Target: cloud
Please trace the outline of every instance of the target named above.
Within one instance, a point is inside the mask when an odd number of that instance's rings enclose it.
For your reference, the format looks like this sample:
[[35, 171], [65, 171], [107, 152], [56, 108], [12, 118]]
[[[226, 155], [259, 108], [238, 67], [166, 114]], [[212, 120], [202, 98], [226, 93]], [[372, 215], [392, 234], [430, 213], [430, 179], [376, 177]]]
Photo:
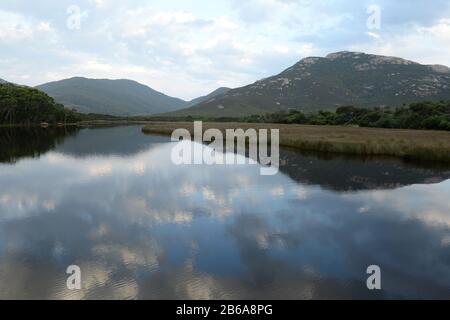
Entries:
[[434, 24], [429, 26], [412, 26], [408, 34], [386, 34], [382, 33], [376, 37], [373, 41], [369, 41], [349, 46], [351, 50], [370, 52], [377, 54], [396, 56], [400, 56], [412, 60], [419, 61], [425, 64], [443, 64], [450, 65], [448, 54], [450, 50], [450, 19], [441, 19]]
[[262, 22], [266, 22], [272, 19], [274, 14], [275, 14], [281, 10], [288, 9], [284, 2], [275, 0], [250, 0], [246, 1], [234, 0], [230, 0], [231, 5], [233, 9], [237, 11], [240, 18], [244, 21], [249, 23]]
[[[30, 85], [79, 75], [97, 78], [131, 78], [171, 95], [189, 99], [208, 93], [220, 86], [237, 87], [280, 72], [307, 55], [326, 55], [330, 52], [356, 48], [375, 53], [384, 52], [429, 63], [450, 64], [445, 45], [448, 39], [448, 17], [450, 10], [448, 1], [438, 0], [431, 5], [425, 1], [359, 1], [329, 0], [325, 1], [295, 0], [220, 0], [206, 5], [200, 1], [190, 2], [175, 0], [170, 2], [159, 0], [153, 1], [151, 6], [140, 0], [123, 1], [113, 0], [82, 0], [77, 2], [80, 14], [80, 29], [67, 29], [67, 21], [73, 12], [67, 11], [74, 2], [70, 0], [55, 1], [45, 0], [32, 4], [25, 0], [3, 0], [0, 5], [0, 58], [1, 78]], [[380, 5], [381, 13], [381, 30], [367, 30], [367, 7], [372, 4]]]

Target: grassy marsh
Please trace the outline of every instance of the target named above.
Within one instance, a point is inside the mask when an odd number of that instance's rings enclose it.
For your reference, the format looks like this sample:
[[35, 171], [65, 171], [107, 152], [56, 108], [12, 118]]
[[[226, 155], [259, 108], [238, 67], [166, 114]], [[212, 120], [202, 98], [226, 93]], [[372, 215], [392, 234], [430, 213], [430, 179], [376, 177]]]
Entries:
[[[245, 130], [250, 128], [259, 129], [280, 129], [280, 145], [305, 150], [309, 150], [332, 153], [378, 156], [393, 156], [405, 159], [418, 160], [450, 162], [450, 132], [436, 131], [393, 129], [364, 128], [329, 126], [253, 123], [240, 123], [236, 122], [220, 123], [203, 123], [203, 130], [210, 128], [216, 128], [221, 130], [241, 128]], [[193, 132], [193, 122], [150, 122], [142, 129], [143, 133], [170, 135], [176, 128], [185, 128]]]

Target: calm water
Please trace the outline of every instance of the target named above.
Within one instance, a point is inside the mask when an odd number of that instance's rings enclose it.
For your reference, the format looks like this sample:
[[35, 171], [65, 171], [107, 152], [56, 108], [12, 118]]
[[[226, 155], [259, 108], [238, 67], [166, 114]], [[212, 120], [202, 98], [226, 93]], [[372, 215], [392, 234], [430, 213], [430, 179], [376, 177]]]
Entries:
[[[394, 160], [337, 158], [302, 154], [289, 150], [282, 150], [282, 168], [277, 176], [260, 176], [258, 165], [230, 166], [174, 166], [170, 160], [171, 142], [165, 137], [143, 135], [137, 126], [72, 131], [44, 129], [26, 130], [0, 129], [0, 298], [88, 299], [267, 299], [406, 298], [450, 298], [450, 169], [443, 167], [417, 166]], [[374, 292], [366, 289], [366, 268], [374, 263], [382, 268], [382, 291]], [[66, 287], [66, 267], [75, 264], [82, 269], [82, 291], [69, 291]]]

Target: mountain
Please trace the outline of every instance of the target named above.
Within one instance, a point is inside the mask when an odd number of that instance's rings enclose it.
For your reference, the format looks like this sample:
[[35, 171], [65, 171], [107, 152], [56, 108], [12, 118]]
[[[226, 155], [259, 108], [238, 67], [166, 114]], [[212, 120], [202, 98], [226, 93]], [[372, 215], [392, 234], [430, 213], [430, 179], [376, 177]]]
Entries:
[[186, 102], [180, 99], [170, 97], [137, 82], [129, 80], [90, 79], [78, 77], [68, 79], [44, 84], [36, 87], [54, 98], [56, 102], [63, 104], [67, 107], [74, 108], [79, 112], [88, 113], [108, 114], [120, 116], [135, 115], [146, 115], [177, 110], [186, 106]]
[[0, 79], [0, 84], [4, 84], [8, 83], [8, 82], [2, 79]]
[[205, 96], [199, 97], [195, 99], [194, 99], [187, 103], [186, 108], [189, 107], [194, 106], [203, 102], [206, 102], [216, 97], [224, 94], [231, 90], [230, 88], [225, 87], [221, 87], [217, 89], [209, 94]]
[[435, 65], [424, 65], [400, 58], [345, 51], [330, 54], [325, 57], [309, 57], [304, 59], [277, 75], [256, 82], [247, 86], [230, 90], [222, 95], [203, 102], [190, 108], [168, 114], [172, 116], [238, 117], [290, 109], [295, 109], [304, 111], [333, 110], [340, 106], [351, 105], [362, 107], [373, 107], [390, 105], [397, 106], [413, 102], [428, 100], [433, 101], [450, 100], [450, 70], [447, 66]]

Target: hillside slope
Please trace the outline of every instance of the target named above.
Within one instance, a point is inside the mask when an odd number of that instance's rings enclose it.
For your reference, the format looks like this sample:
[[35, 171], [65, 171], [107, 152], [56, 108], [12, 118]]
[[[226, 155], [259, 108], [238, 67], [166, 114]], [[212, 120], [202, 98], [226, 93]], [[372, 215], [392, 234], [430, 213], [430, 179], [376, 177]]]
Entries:
[[177, 110], [186, 106], [186, 102], [180, 99], [170, 97], [137, 82], [129, 80], [86, 79], [88, 78], [75, 77], [38, 86], [37, 88], [45, 92], [52, 97], [59, 103], [63, 104], [67, 107], [74, 108], [79, 112], [88, 113], [108, 114], [120, 116], [137, 115], [146, 115]]
[[230, 90], [222, 95], [192, 107], [168, 114], [173, 116], [238, 117], [290, 109], [295, 109], [304, 111], [333, 110], [340, 106], [351, 105], [362, 107], [373, 107], [391, 105], [397, 106], [414, 102], [428, 100], [433, 101], [450, 100], [450, 70], [447, 66], [433, 65], [422, 65], [414, 62], [399, 58], [344, 51], [328, 55], [324, 58], [318, 57], [311, 57], [303, 59], [293, 66], [275, 76], [264, 79], [247, 86]]
[[232, 89], [225, 87], [220, 87], [209, 94], [198, 98], [194, 99], [187, 103], [186, 108], [189, 107], [194, 106], [201, 103], [206, 102], [221, 95], [225, 94]]

